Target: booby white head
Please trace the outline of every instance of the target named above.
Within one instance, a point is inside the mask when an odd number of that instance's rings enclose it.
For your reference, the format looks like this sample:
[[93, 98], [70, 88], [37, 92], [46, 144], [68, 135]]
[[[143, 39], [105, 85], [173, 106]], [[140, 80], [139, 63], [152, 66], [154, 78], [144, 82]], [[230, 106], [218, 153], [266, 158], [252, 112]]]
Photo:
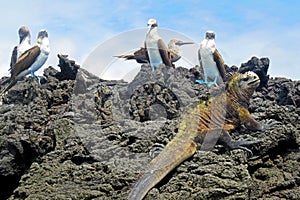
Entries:
[[26, 26], [21, 26], [18, 31], [19, 37], [19, 44], [16, 46], [14, 48], [12, 53], [10, 66], [13, 66], [16, 62], [19, 57], [27, 50], [30, 48], [31, 48], [31, 37], [29, 28]]
[[19, 29], [18, 34], [19, 32], [20, 43], [19, 41], [20, 45], [26, 38], [29, 44], [31, 40], [31, 38], [30, 31], [28, 27], [26, 26], [21, 26]]
[[151, 18], [149, 19], [147, 24], [148, 28], [147, 34], [151, 33], [150, 32], [150, 31], [155, 30], [157, 30], [158, 24], [156, 19]]
[[43, 29], [39, 31], [37, 38], [37, 42], [38, 44], [42, 44], [44, 39], [47, 39], [48, 41], [48, 34], [46, 30], [44, 29]]
[[205, 35], [205, 37], [207, 40], [214, 39], [215, 39], [215, 32], [213, 31], [207, 31]]
[[188, 44], [194, 44], [194, 42], [186, 42], [176, 39], [171, 39], [168, 44], [168, 48], [171, 49], [173, 49], [180, 46]]
[[21, 26], [23, 27], [20, 27], [19, 31], [20, 43], [18, 46], [18, 51], [17, 58], [19, 58], [24, 52], [30, 48], [31, 48], [31, 37], [30, 32], [28, 27], [24, 26]]
[[40, 49], [41, 49], [41, 53], [43, 53], [48, 56], [48, 55], [50, 52], [49, 42], [48, 33], [45, 29], [41, 29], [43, 30], [40, 30], [38, 34], [37, 45], [39, 45]]

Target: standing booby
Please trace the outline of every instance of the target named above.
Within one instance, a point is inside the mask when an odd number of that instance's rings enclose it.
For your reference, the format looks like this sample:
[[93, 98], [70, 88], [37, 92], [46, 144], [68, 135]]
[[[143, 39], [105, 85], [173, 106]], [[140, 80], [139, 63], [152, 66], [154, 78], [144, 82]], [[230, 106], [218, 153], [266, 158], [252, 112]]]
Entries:
[[42, 66], [46, 61], [50, 52], [48, 34], [46, 30], [41, 30], [38, 34], [37, 40], [37, 44], [23, 53], [18, 59], [15, 64], [11, 67], [11, 76], [9, 80], [9, 84], [1, 91], [0, 96], [1, 96], [8, 90], [21, 78], [29, 74], [33, 77], [35, 77], [34, 72], [41, 68]]
[[169, 57], [167, 48], [162, 39], [158, 34], [158, 25], [156, 20], [154, 19], [149, 19], [148, 22], [148, 31], [146, 35], [145, 45], [145, 49], [146, 47], [149, 58], [150, 64], [152, 68], [152, 71], [162, 63], [169, 67], [173, 66]]
[[[192, 42], [185, 42], [175, 39], [171, 39], [168, 44], [168, 55], [171, 60], [172, 63], [177, 61], [181, 58], [180, 51], [179, 47], [186, 44], [195, 44]], [[131, 54], [126, 54], [117, 56], [113, 56], [119, 58], [124, 58], [127, 60], [135, 59], [137, 63], [150, 63], [148, 54], [146, 48], [143, 47]]]
[[204, 73], [204, 81], [202, 80], [197, 80], [195, 81], [201, 84], [206, 84], [209, 86], [213, 84], [217, 85], [223, 82], [224, 77], [226, 72], [225, 73], [224, 61], [220, 54], [216, 48], [215, 39], [215, 33], [212, 31], [207, 31], [206, 34], [205, 39], [201, 42], [199, 51], [198, 52], [198, 56], [200, 64], [200, 66], [202, 66]]
[[24, 52], [30, 48], [31, 48], [31, 37], [29, 28], [25, 26], [21, 26], [18, 31], [19, 37], [19, 43], [18, 45], [14, 47], [11, 58], [10, 67], [11, 67], [15, 64], [17, 60]]

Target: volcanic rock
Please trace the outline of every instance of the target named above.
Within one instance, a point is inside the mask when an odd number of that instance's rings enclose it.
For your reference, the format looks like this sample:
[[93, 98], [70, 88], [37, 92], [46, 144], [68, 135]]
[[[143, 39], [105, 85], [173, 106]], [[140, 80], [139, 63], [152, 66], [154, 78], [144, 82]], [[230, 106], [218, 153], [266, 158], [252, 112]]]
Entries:
[[[212, 91], [204, 85], [196, 84], [194, 80], [200, 76], [197, 66], [193, 69], [160, 67], [152, 73], [150, 65], [142, 65], [141, 69], [132, 82], [128, 83], [120, 80], [103, 80], [83, 69], [65, 55], [58, 55], [60, 71], [50, 66], [45, 70], [42, 84], [38, 84], [35, 79], [25, 78], [9, 90], [0, 109], [0, 199], [125, 199], [133, 184], [147, 168], [154, 147], [166, 145], [177, 133], [181, 116], [188, 109], [207, 97]], [[256, 119], [264, 123], [269, 120], [276, 121], [281, 124], [270, 130], [253, 132], [241, 127], [231, 133], [235, 140], [246, 138], [253, 140], [262, 140], [261, 144], [252, 146], [253, 156], [249, 157], [248, 153], [241, 150], [229, 151], [219, 144], [210, 152], [197, 151], [195, 155], [178, 166], [147, 194], [146, 199], [296, 199], [300, 197], [300, 154], [299, 150], [300, 140], [299, 130], [300, 100], [300, 82], [284, 78], [268, 77], [269, 59], [252, 58], [238, 70], [240, 71], [255, 71], [262, 80], [261, 88], [254, 94], [248, 109]], [[232, 67], [227, 69], [233, 73], [239, 69]]]

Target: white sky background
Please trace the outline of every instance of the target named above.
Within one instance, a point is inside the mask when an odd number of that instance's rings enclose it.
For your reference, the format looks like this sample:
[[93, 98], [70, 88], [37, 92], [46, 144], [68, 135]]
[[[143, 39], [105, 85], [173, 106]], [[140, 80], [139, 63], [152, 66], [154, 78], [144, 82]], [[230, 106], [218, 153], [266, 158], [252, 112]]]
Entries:
[[[1, 24], [0, 29], [1, 33], [0, 44], [0, 76], [9, 76], [9, 65], [12, 48], [18, 43], [18, 28], [22, 25], [26, 25], [31, 29], [32, 44], [35, 44], [38, 31], [43, 28], [48, 30], [51, 50], [50, 56], [44, 67], [58, 65], [57, 53], [67, 54], [79, 64], [87, 64], [82, 66], [94, 74], [106, 76], [102, 78], [122, 78], [130, 71], [135, 68], [139, 69], [139, 65], [134, 62], [118, 60], [111, 56], [127, 53], [142, 46], [145, 36], [142, 29], [146, 27], [148, 18], [156, 18], [159, 24], [160, 34], [167, 44], [170, 36], [166, 30], [178, 33], [178, 37], [189, 38], [198, 44], [182, 48], [183, 54], [189, 56], [188, 60], [197, 65], [197, 60], [190, 58], [195, 55], [199, 44], [203, 39], [206, 30], [214, 30], [216, 34], [216, 40], [217, 46], [227, 64], [239, 66], [243, 62], [248, 61], [252, 56], [263, 57], [269, 57], [271, 61], [269, 72], [270, 76], [283, 76], [298, 80], [300, 79], [300, 15], [298, 11], [300, 1], [287, 1], [265, 0], [255, 2], [250, 0], [240, 1], [149, 1], [116, 1], [112, 0], [92, 1], [36, 1], [31, 2], [21, 1], [10, 1], [2, 4], [0, 10]], [[90, 59], [85, 62], [89, 55], [94, 55], [94, 64]], [[108, 67], [112, 72], [103, 72]], [[104, 49], [103, 53], [99, 54], [99, 49]], [[42, 69], [37, 73], [42, 75]], [[135, 33], [133, 36], [127, 33]], [[177, 65], [183, 65], [183, 61]]]

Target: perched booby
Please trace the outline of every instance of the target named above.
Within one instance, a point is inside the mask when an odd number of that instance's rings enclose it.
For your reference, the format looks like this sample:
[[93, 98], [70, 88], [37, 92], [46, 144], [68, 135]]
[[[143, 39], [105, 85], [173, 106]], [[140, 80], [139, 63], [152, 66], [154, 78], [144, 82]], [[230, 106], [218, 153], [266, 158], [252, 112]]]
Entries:
[[15, 64], [17, 60], [24, 52], [30, 48], [31, 48], [31, 37], [29, 28], [25, 26], [21, 26], [23, 27], [20, 27], [18, 32], [19, 36], [19, 43], [18, 45], [14, 47], [11, 58], [10, 67], [11, 67]]
[[[172, 63], [177, 61], [181, 58], [180, 51], [179, 47], [186, 44], [193, 44], [193, 42], [185, 42], [175, 39], [171, 39], [168, 44], [168, 55], [171, 60]], [[150, 63], [148, 55], [146, 48], [143, 47], [131, 54], [126, 54], [117, 56], [113, 56], [119, 58], [124, 58], [127, 60], [135, 59], [137, 63]]]
[[172, 63], [177, 61], [181, 58], [180, 49], [179, 47], [183, 45], [190, 44], [194, 44], [194, 42], [184, 42], [180, 40], [175, 39], [171, 39], [168, 44], [168, 51], [170, 52], [168, 52], [171, 59]]
[[224, 80], [226, 71], [225, 73], [224, 61], [220, 54], [216, 48], [215, 39], [215, 33], [212, 31], [207, 31], [206, 34], [205, 39], [201, 42], [199, 51], [198, 52], [198, 56], [200, 64], [200, 66], [202, 66], [204, 73], [204, 81], [202, 80], [196, 80], [197, 83], [210, 85], [214, 84], [217, 85], [223, 82], [222, 78]]
[[46, 30], [41, 30], [38, 34], [37, 40], [37, 44], [23, 53], [17, 60], [15, 64], [11, 67], [11, 76], [9, 80], [9, 84], [1, 91], [0, 96], [1, 96], [8, 90], [20, 79], [25, 76], [29, 74], [33, 77], [34, 77], [34, 72], [41, 68], [42, 66], [46, 61], [50, 52], [48, 34]]
[[167, 66], [171, 67], [173, 66], [171, 62], [171, 60], [168, 55], [168, 50], [162, 39], [158, 34], [158, 25], [156, 20], [154, 19], [149, 19], [148, 22], [148, 31], [146, 35], [145, 45], [145, 49], [146, 47], [149, 58], [150, 64], [152, 68], [152, 71], [161, 64], [163, 63]]

